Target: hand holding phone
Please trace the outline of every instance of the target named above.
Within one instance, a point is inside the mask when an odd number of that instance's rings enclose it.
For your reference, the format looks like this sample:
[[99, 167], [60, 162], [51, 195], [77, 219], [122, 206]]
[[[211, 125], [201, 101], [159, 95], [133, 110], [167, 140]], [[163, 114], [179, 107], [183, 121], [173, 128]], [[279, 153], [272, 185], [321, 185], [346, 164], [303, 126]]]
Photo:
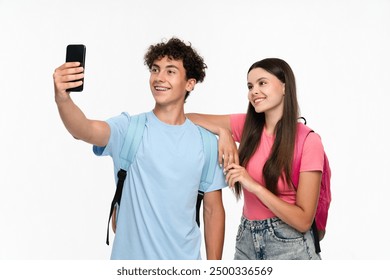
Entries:
[[[85, 45], [81, 44], [72, 44], [67, 46], [66, 53], [66, 62], [80, 62], [80, 66], [84, 68], [85, 70], [85, 63], [86, 49]], [[83, 81], [83, 84], [77, 87], [73, 88], [67, 89], [68, 92], [72, 91], [75, 92], [79, 92], [83, 91], [84, 82], [84, 78], [81, 79], [76, 81]]]

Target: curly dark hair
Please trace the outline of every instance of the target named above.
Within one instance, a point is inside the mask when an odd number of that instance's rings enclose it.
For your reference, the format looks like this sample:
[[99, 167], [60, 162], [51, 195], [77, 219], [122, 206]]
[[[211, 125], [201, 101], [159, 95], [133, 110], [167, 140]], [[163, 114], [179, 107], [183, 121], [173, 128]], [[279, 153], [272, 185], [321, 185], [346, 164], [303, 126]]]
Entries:
[[[184, 68], [186, 71], [186, 79], [195, 79], [196, 83], [203, 82], [206, 75], [205, 70], [207, 66], [204, 62], [203, 58], [193, 49], [191, 44], [186, 44], [181, 40], [177, 38], [173, 37], [167, 41], [152, 45], [148, 49], [144, 57], [144, 64], [148, 66], [150, 70], [154, 62], [161, 59], [166, 56], [170, 59], [177, 60], [182, 60]], [[186, 100], [189, 95], [189, 92], [187, 92], [185, 98]]]

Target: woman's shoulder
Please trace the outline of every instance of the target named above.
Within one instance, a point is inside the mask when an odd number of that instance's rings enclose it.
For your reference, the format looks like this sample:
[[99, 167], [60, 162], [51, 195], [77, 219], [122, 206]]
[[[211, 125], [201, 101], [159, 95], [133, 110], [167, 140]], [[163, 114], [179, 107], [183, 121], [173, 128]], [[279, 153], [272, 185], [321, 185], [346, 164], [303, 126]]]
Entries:
[[230, 120], [232, 124], [244, 124], [245, 122], [246, 114], [244, 113], [238, 113], [234, 114], [230, 114]]
[[313, 129], [306, 125], [306, 124], [298, 122], [297, 127], [297, 137], [300, 138], [300, 137], [304, 139], [308, 137], [321, 140], [321, 138], [319, 134]]
[[297, 128], [297, 139], [298, 147], [301, 146], [304, 150], [309, 148], [310, 150], [314, 149], [315, 150], [323, 150], [323, 147], [321, 138], [319, 134], [314, 130], [306, 125], [302, 123], [298, 123]]

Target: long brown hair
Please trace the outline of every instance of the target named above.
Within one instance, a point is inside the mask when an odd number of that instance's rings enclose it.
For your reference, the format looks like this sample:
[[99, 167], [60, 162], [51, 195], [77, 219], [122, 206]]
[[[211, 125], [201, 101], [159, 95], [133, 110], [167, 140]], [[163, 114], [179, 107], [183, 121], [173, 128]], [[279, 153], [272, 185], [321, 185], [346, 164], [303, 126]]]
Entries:
[[[295, 78], [292, 69], [284, 60], [276, 58], [269, 58], [256, 62], [249, 68], [248, 73], [255, 68], [261, 68], [277, 77], [281, 82], [285, 84], [285, 92], [282, 118], [277, 123], [275, 129], [275, 140], [269, 157], [266, 162], [262, 171], [265, 182], [265, 187], [275, 194], [277, 194], [277, 186], [279, 178], [282, 177], [288, 184], [292, 185], [291, 177], [292, 161], [293, 161], [295, 141], [299, 108], [297, 99]], [[256, 112], [249, 101], [242, 137], [239, 148], [239, 161], [244, 168], [260, 144], [262, 132], [265, 124], [265, 114]], [[235, 184], [235, 193], [238, 199], [241, 195], [241, 184]]]

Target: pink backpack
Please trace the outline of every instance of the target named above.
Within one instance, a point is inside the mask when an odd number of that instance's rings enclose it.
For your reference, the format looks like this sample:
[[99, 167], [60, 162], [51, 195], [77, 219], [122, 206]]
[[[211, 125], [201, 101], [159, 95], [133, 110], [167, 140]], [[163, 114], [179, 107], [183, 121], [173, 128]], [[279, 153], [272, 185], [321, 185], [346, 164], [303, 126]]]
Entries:
[[[324, 155], [324, 164], [321, 183], [319, 199], [318, 203], [315, 218], [312, 227], [315, 239], [317, 253], [321, 252], [319, 244], [320, 239], [319, 236], [319, 231], [323, 232], [324, 235], [326, 227], [331, 199], [331, 191], [330, 186], [331, 182], [331, 171], [328, 159], [326, 153]], [[298, 187], [301, 159], [302, 158], [303, 146], [307, 136], [314, 131], [306, 125], [306, 121], [303, 117], [304, 123], [298, 123], [297, 133], [297, 137], [295, 147], [293, 166], [292, 173], [292, 180], [295, 187]]]

